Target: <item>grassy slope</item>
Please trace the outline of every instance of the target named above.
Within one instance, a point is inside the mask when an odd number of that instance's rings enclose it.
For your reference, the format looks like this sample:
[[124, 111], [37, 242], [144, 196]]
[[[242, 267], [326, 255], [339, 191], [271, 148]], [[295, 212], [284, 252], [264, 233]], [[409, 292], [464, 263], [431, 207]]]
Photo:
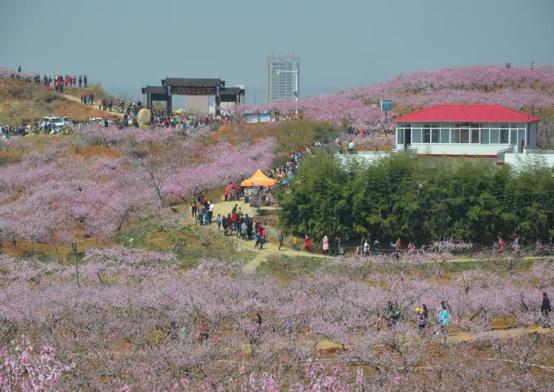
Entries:
[[[90, 117], [98, 117], [105, 116], [104, 112], [100, 111], [95, 107], [83, 105], [77, 102], [73, 102], [66, 99], [59, 93], [47, 89], [42, 85], [35, 85], [20, 81], [8, 80], [0, 80], [0, 124], [18, 125], [22, 122], [30, 122], [41, 119], [45, 116], [52, 115], [66, 116], [76, 120], [84, 120]], [[91, 87], [91, 91], [101, 91], [101, 87]], [[71, 93], [80, 96], [79, 91], [74, 91]], [[99, 92], [97, 96], [103, 96]]]

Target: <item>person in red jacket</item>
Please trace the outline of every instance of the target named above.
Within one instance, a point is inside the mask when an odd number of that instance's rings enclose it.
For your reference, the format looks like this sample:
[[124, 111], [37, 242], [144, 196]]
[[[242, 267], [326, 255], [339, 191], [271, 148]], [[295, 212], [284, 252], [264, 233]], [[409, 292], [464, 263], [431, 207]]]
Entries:
[[261, 250], [263, 246], [266, 241], [266, 237], [267, 233], [266, 228], [265, 228], [262, 226], [260, 226], [259, 234], [260, 240], [260, 244], [259, 249]]
[[311, 238], [306, 234], [304, 238], [304, 245], [306, 253], [311, 251]]

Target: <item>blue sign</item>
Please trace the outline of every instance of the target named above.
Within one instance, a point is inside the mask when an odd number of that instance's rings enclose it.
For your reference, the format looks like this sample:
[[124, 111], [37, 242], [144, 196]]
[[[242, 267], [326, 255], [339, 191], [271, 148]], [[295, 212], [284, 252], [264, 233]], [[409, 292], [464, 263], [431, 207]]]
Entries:
[[387, 111], [391, 111], [393, 106], [392, 101], [393, 100], [387, 99], [381, 99], [380, 102], [381, 110], [387, 112]]

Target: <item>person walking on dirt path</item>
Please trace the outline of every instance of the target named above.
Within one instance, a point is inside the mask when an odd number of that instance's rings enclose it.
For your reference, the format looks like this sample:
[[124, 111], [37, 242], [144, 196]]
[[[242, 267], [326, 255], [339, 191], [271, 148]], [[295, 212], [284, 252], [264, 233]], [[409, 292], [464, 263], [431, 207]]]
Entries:
[[505, 249], [505, 241], [500, 237], [499, 236], [498, 245], [498, 252], [499, 254], [503, 254]]
[[260, 226], [260, 245], [259, 249], [262, 250], [262, 248], [266, 241], [267, 231], [263, 226]]
[[441, 301], [441, 305], [438, 314], [438, 319], [440, 326], [440, 332], [443, 337], [444, 341], [444, 343], [446, 343], [447, 333], [447, 327], [449, 323], [449, 312], [447, 308], [446, 303], [445, 301]]
[[353, 154], [355, 152], [354, 148], [355, 149], [354, 143], [352, 139], [350, 139], [347, 146], [348, 150], [348, 151], [349, 154]]
[[291, 240], [292, 244], [292, 248], [297, 251], [299, 250], [299, 238], [295, 235], [293, 235]]
[[323, 239], [322, 240], [322, 248], [323, 254], [329, 255], [329, 240], [327, 236], [328, 235], [324, 235]]
[[248, 217], [248, 215], [246, 216], [247, 222], [247, 238], [248, 240], [252, 240], [253, 238], [253, 222], [252, 218]]
[[426, 332], [426, 328], [428, 321], [428, 311], [427, 306], [424, 304], [416, 308], [417, 320], [417, 325], [421, 336], [425, 336]]
[[356, 254], [358, 255], [362, 255], [363, 253], [363, 246], [366, 240], [366, 238], [367, 237], [363, 236], [360, 242], [360, 245], [356, 247]]
[[385, 310], [385, 317], [387, 320], [387, 326], [391, 329], [397, 324], [400, 319], [401, 314], [399, 309], [397, 305], [393, 304], [393, 302], [392, 301], [388, 301], [387, 306]]
[[197, 333], [197, 339], [198, 343], [203, 344], [208, 341], [209, 337], [209, 332], [208, 321], [207, 317], [203, 316], [202, 315], [197, 322], [197, 327], [196, 325]]
[[260, 244], [260, 234], [258, 230], [256, 230], [254, 235], [255, 243], [255, 249], [258, 249], [258, 247]]
[[288, 336], [289, 342], [292, 338], [293, 330], [293, 323], [292, 319], [289, 318], [287, 321], [286, 330], [287, 338]]
[[304, 240], [304, 247], [306, 252], [310, 253], [311, 249], [311, 238], [306, 234], [305, 233]]
[[284, 234], [282, 230], [279, 233], [278, 237], [279, 247], [278, 245], [278, 250], [280, 251], [283, 245], [284, 241]]
[[545, 322], [545, 326], [550, 327], [549, 318], [549, 314], [551, 311], [551, 306], [549, 298], [546, 292], [544, 292], [543, 295], [541, 307], [541, 312]]
[[363, 243], [362, 248], [363, 255], [367, 257], [370, 253], [370, 249], [369, 240], [367, 239], [365, 239]]
[[258, 339], [260, 338], [261, 334], [262, 323], [263, 321], [260, 312], [257, 312], [256, 317], [256, 334]]
[[222, 223], [222, 219], [221, 214], [218, 214], [216, 218], [217, 229], [218, 231], [219, 232], [221, 228]]
[[261, 224], [260, 222], [256, 222], [255, 231], [255, 238], [256, 242], [255, 244], [255, 248], [259, 248], [261, 251], [263, 244], [263, 240], [262, 235], [265, 234], [265, 230]]
[[407, 251], [408, 255], [412, 256], [415, 255], [416, 251], [416, 248], [413, 242], [409, 242], [407, 247]]
[[394, 242], [393, 248], [394, 246], [393, 253], [393, 257], [398, 258], [396, 259], [400, 258], [401, 246], [401, 241], [399, 237], [395, 243]]
[[208, 202], [208, 220], [210, 224], [212, 223], [212, 219], [213, 213], [215, 206], [213, 202]]
[[248, 238], [247, 235], [248, 228], [247, 223], [245, 218], [241, 219], [242, 223], [241, 224], [241, 229], [240, 234], [241, 232], [240, 238], [244, 240], [245, 240]]
[[334, 243], [334, 255], [337, 256], [341, 255], [343, 253], [342, 246], [342, 242], [341, 238], [338, 234], [335, 236]]

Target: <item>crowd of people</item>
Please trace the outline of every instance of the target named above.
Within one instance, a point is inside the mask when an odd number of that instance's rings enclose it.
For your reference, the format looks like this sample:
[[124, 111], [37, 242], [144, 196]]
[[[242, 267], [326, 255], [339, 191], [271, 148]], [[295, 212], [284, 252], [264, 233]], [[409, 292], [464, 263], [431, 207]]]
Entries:
[[207, 225], [212, 223], [214, 207], [214, 203], [212, 202], [205, 196], [200, 195], [191, 205], [190, 208], [192, 216], [200, 225]]
[[12, 126], [8, 124], [0, 124], [0, 140], [5, 140], [12, 136], [23, 136], [28, 133], [28, 125], [23, 123], [18, 126]]
[[307, 155], [309, 156], [317, 150], [328, 150], [332, 149], [332, 142], [326, 138], [325, 139], [316, 141], [314, 144], [298, 150], [291, 153], [288, 159], [282, 164], [271, 169], [267, 174], [268, 177], [277, 180], [278, 184], [283, 186], [287, 186], [294, 175], [303, 158]]
[[[79, 88], [88, 86], [88, 80], [86, 75], [78, 75], [80, 76], [72, 75], [57, 75], [51, 76], [43, 75], [43, 83], [48, 89], [57, 91], [63, 93], [64, 89], [71, 88]], [[37, 75], [37, 79], [40, 80], [40, 75]]]
[[[235, 235], [238, 238], [249, 241], [255, 240], [255, 249], [262, 249], [267, 240], [267, 229], [263, 226], [261, 222], [255, 222], [248, 214], [243, 212], [241, 207], [235, 204], [230, 213], [226, 215], [218, 214], [215, 220], [218, 232], [222, 231], [225, 236]], [[190, 210], [193, 218], [201, 225], [208, 225], [213, 223], [214, 203], [210, 201], [204, 196], [200, 196], [190, 205]]]
[[[119, 100], [115, 105], [112, 99], [103, 98], [98, 104], [99, 109], [110, 112], [115, 111], [123, 113], [123, 117], [119, 119], [115, 120], [104, 117], [100, 123], [97, 118], [82, 121], [70, 120], [64, 116], [65, 126], [77, 127], [81, 124], [85, 124], [91, 121], [96, 124], [107, 126], [113, 123], [120, 129], [129, 128], [139, 128], [138, 113], [143, 108], [142, 101], [130, 102], [127, 105], [123, 100]], [[151, 126], [181, 129], [184, 131], [191, 131], [200, 127], [213, 126], [229, 119], [216, 116], [198, 116], [184, 113], [167, 116], [158, 112], [154, 117]], [[18, 125], [0, 124], [0, 139], [5, 140], [14, 136], [24, 136], [28, 134], [50, 133], [51, 129], [47, 129], [48, 121], [44, 119], [36, 119], [31, 121], [27, 120], [23, 121]], [[81, 97], [81, 103], [91, 105], [95, 103], [93, 94], [86, 94]], [[61, 131], [57, 127], [56, 132]]]
[[64, 89], [73, 88], [88, 87], [88, 80], [86, 75], [63, 75], [59, 74], [48, 76], [50, 75], [41, 75], [38, 73], [22, 75], [21, 65], [19, 66], [17, 72], [10, 73], [10, 79], [15, 80], [20, 80], [36, 84], [43, 84], [46, 88], [63, 93]]
[[275, 167], [268, 173], [268, 177], [275, 179], [280, 185], [287, 186], [289, 182], [294, 176], [294, 174], [304, 156], [305, 152], [303, 151], [294, 151], [290, 156], [288, 160], [279, 166]]
[[225, 185], [223, 194], [225, 202], [226, 201], [239, 200], [244, 196], [244, 190], [241, 186], [240, 183], [234, 183], [230, 181]]
[[208, 114], [204, 115], [199, 115], [187, 113], [179, 109], [170, 115], [167, 114], [167, 112], [154, 109], [152, 112], [152, 119], [151, 123], [156, 126], [170, 128], [187, 129], [211, 126], [218, 124], [225, 124], [231, 121], [232, 117], [229, 114], [221, 115]]

